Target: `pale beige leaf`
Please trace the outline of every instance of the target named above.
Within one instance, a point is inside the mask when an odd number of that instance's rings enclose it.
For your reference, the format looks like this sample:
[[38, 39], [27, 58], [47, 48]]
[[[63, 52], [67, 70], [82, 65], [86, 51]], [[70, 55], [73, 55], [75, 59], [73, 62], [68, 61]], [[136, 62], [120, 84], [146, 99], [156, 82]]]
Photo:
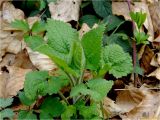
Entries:
[[24, 12], [22, 10], [18, 9], [17, 10], [11, 2], [4, 2], [2, 6], [2, 17], [0, 19], [4, 20], [3, 21], [2, 24], [1, 22], [3, 30], [15, 30], [15, 28], [12, 28], [10, 25], [10, 23], [16, 19], [22, 20], [23, 18], [24, 20]]
[[149, 5], [149, 11], [151, 16], [152, 22], [154, 28], [154, 32], [157, 32], [155, 33], [160, 34], [160, 1], [158, 2], [153, 2], [153, 3]]
[[79, 31], [79, 35], [81, 39], [83, 35], [90, 30], [92, 29], [85, 23], [83, 23], [81, 29]]
[[17, 95], [18, 91], [22, 89], [23, 89], [24, 82], [25, 78], [25, 74], [30, 71], [32, 70], [30, 69], [24, 69], [12, 66], [9, 66], [6, 68], [8, 71], [9, 72], [1, 71], [0, 76], [0, 97], [3, 98], [7, 98], [12, 97], [16, 95]]
[[110, 117], [115, 116], [121, 113], [121, 108], [116, 104], [114, 103], [116, 102], [107, 97], [105, 97], [103, 101], [103, 107], [106, 118], [109, 114]]
[[[134, 2], [134, 5], [131, 4], [131, 9], [136, 12], [141, 11], [145, 13], [147, 13], [147, 18], [144, 24], [145, 27], [148, 31], [148, 33], [146, 33], [150, 35], [148, 39], [149, 41], [153, 41], [154, 39], [154, 34], [153, 27], [149, 11], [148, 6], [145, 2]], [[112, 2], [112, 10], [113, 14], [120, 16], [124, 16], [124, 17], [126, 20], [130, 20], [131, 19], [129, 13], [130, 12], [128, 6], [127, 2]]]
[[57, 69], [57, 67], [49, 57], [43, 54], [38, 53], [40, 52], [35, 52], [31, 50], [31, 49], [27, 47], [27, 51], [29, 55], [30, 59], [34, 66], [40, 70], [52, 70]]
[[28, 17], [27, 19], [28, 25], [29, 23], [30, 29], [32, 27], [34, 23], [40, 20], [39, 17], [35, 16], [33, 17]]
[[[22, 41], [23, 35], [21, 32], [17, 31], [11, 31], [9, 30], [14, 30], [14, 29], [10, 27], [11, 20], [12, 21], [16, 19], [24, 19], [24, 14], [21, 10], [17, 9], [9, 2], [4, 2], [2, 9], [2, 12], [0, 12], [1, 16], [0, 14], [0, 61], [2, 60], [2, 56], [4, 56], [7, 52], [16, 54], [21, 51], [25, 47], [25, 43]], [[4, 25], [6, 26], [3, 26]]]
[[78, 21], [79, 17], [79, 13], [81, 2], [83, 0], [59, 0], [55, 3], [53, 2], [49, 3], [49, 9], [51, 13], [51, 17], [54, 19], [59, 20], [63, 20], [61, 21], [68, 22], [74, 20], [74, 21]]
[[15, 54], [7, 53], [8, 54], [4, 54], [6, 55], [4, 56], [2, 61], [0, 63], [0, 68], [2, 68], [4, 66], [8, 66], [12, 65], [15, 61], [15, 57], [16, 55]]
[[150, 65], [157, 67], [160, 67], [160, 52], [156, 54], [155, 54], [151, 61]]
[[12, 53], [16, 54], [25, 48], [25, 45], [24, 41], [21, 41], [17, 39], [16, 38], [9, 35], [5, 38], [1, 39], [0, 40], [0, 62], [2, 60], [2, 56], [6, 54], [5, 53], [9, 52]]
[[147, 76], [150, 77], [152, 76], [153, 77], [156, 77], [159, 81], [160, 79], [160, 67], [158, 68]]

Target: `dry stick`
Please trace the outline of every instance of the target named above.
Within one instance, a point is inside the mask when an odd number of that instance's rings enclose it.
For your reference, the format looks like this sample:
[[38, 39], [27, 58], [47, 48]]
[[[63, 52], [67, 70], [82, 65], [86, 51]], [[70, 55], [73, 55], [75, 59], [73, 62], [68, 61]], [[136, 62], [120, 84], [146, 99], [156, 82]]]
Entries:
[[[134, 86], [137, 87], [137, 74], [135, 73], [136, 69], [136, 41], [133, 40], [132, 42], [133, 52], [133, 64], [134, 72], [133, 70], [134, 76]], [[132, 11], [131, 8], [131, 1], [129, 0], [127, 0], [128, 7], [130, 12]], [[134, 32], [135, 26], [135, 24], [132, 20], [132, 32]]]

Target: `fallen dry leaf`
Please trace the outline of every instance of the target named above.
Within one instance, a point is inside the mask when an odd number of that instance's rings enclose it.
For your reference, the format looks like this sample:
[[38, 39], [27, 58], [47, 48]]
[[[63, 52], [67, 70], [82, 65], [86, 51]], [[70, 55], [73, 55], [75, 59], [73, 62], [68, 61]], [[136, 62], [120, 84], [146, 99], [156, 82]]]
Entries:
[[144, 53], [146, 46], [147, 45], [143, 45], [138, 52], [138, 59], [139, 61], [142, 57]]
[[[145, 28], [149, 31], [148, 32], [147, 34], [151, 36], [147, 39], [152, 42], [154, 39], [154, 34], [153, 27], [149, 11], [148, 6], [145, 2], [134, 2], [134, 5], [131, 4], [131, 9], [136, 12], [141, 11], [145, 13], [147, 13], [147, 18], [145, 22], [144, 23]], [[130, 12], [128, 6], [127, 2], [112, 2], [112, 11], [114, 15], [123, 16], [125, 16], [123, 17], [127, 20], [131, 20], [129, 13]]]
[[91, 28], [85, 23], [83, 23], [81, 29], [79, 31], [79, 35], [81, 39], [83, 35], [87, 32], [91, 30]]
[[80, 5], [82, 0], [59, 0], [55, 3], [53, 2], [49, 3], [49, 8], [51, 15], [52, 18], [57, 20], [61, 20], [65, 22], [68, 22], [74, 20], [74, 21], [78, 21], [79, 17], [79, 15]]
[[160, 67], [160, 52], [158, 53], [156, 53], [152, 59], [150, 65], [157, 67]]
[[121, 113], [121, 108], [116, 104], [114, 103], [116, 102], [107, 97], [105, 97], [103, 101], [103, 106], [105, 117], [108, 117], [109, 114], [110, 117], [118, 115]]
[[155, 67], [150, 66], [150, 63], [154, 55], [154, 53], [152, 49], [151, 49], [147, 46], [145, 46], [143, 55], [142, 56], [140, 60], [140, 64], [141, 68], [143, 68], [145, 74], [146, 74], [150, 73], [153, 69]]
[[16, 67], [19, 67], [25, 69], [29, 69], [36, 70], [36, 69], [32, 63], [30, 59], [26, 50], [21, 51], [20, 53], [16, 54], [14, 62], [10, 65], [12, 65]]
[[[25, 48], [25, 43], [24, 42], [19, 40], [14, 36], [12, 36], [12, 35], [9, 31], [8, 33], [5, 31], [1, 31], [0, 29], [1, 34], [0, 34], [0, 62], [2, 60], [2, 56], [4, 56], [7, 52], [16, 54]], [[1, 36], [2, 33], [3, 34], [4, 32], [4, 35]], [[6, 35], [5, 37], [3, 36]]]
[[47, 71], [57, 69], [57, 67], [49, 57], [45, 55], [38, 52], [34, 52], [29, 48], [28, 47], [26, 48], [29, 55], [29, 57], [34, 66], [40, 70], [49, 70]]
[[150, 76], [155, 77], [159, 80], [160, 80], [160, 67], [158, 68], [154, 71], [148, 75], [146, 76], [148, 77], [152, 77]]
[[119, 91], [116, 101], [116, 104], [121, 108], [124, 113], [122, 114], [120, 114], [120, 116], [122, 119], [123, 120], [136, 120], [144, 117], [149, 119], [154, 118], [160, 105], [160, 100], [159, 102], [160, 94], [153, 91], [151, 91], [143, 85], [141, 88], [137, 89], [130, 86], [126, 89], [128, 90]]
[[12, 65], [15, 61], [15, 54], [8, 53], [6, 54], [5, 55], [0, 63], [0, 68], [5, 67], [3, 66], [8, 66]]
[[155, 33], [159, 35], [160, 33], [160, 0], [159, 2], [155, 2], [149, 5], [149, 10], [151, 17], [154, 30], [154, 32], [157, 32]]
[[15, 8], [13, 4], [10, 3], [12, 2], [4, 2], [2, 8], [2, 15], [3, 23], [1, 23], [3, 28], [3, 30], [13, 30], [13, 29], [9, 24], [16, 19], [22, 20], [23, 18], [24, 20], [24, 14], [22, 10], [18, 9]]
[[30, 71], [32, 70], [30, 69], [24, 69], [12, 66], [9, 66], [5, 68], [2, 68], [6, 70], [0, 72], [0, 98], [7, 98], [15, 96], [19, 90], [23, 89], [24, 82], [25, 78], [25, 74]]
[[17, 9], [9, 2], [4, 2], [2, 10], [2, 12], [0, 12], [3, 15], [0, 15], [0, 61], [2, 60], [2, 56], [4, 56], [7, 52], [16, 54], [22, 50], [25, 46], [25, 44], [22, 40], [23, 36], [22, 36], [21, 32], [15, 31], [12, 30], [14, 29], [10, 27], [10, 23], [15, 19], [24, 19], [24, 14], [21, 10]]
[[38, 18], [40, 17], [35, 16], [33, 17], [28, 17], [27, 20], [28, 25], [29, 23], [30, 28], [32, 28], [33, 24], [41, 19]]

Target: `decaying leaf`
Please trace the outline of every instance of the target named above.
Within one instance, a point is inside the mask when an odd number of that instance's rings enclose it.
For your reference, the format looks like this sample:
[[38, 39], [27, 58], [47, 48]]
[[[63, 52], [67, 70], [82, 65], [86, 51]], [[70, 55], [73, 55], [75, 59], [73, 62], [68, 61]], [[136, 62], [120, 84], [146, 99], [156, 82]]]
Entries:
[[15, 96], [19, 90], [23, 89], [23, 86], [25, 78], [25, 74], [30, 71], [32, 70], [30, 69], [24, 69], [12, 66], [9, 66], [4, 69], [6, 69], [5, 71], [1, 71], [0, 74], [0, 97], [3, 98], [7, 98]]
[[153, 41], [155, 42], [152, 42], [153, 47], [159, 50], [160, 52], [160, 35]]
[[27, 54], [26, 50], [24, 50], [22, 51], [17, 54], [16, 54], [14, 62], [11, 64], [9, 65], [11, 65], [25, 69], [29, 69], [36, 70], [36, 69], [33, 65], [30, 59], [29, 60], [28, 52]]
[[24, 19], [24, 14], [20, 9], [16, 9], [10, 2], [4, 2], [2, 9], [2, 12], [0, 12], [1, 13], [0, 18], [0, 61], [2, 60], [2, 56], [6, 54], [4, 53], [8, 53], [7, 52], [16, 54], [22, 50], [25, 46], [25, 44], [22, 40], [21, 42], [22, 38], [23, 38], [21, 33], [17, 31], [11, 31], [14, 30], [14, 29], [10, 27], [10, 24], [13, 20], [18, 19]]
[[103, 101], [103, 107], [105, 116], [107, 117], [108, 114], [110, 117], [118, 115], [121, 113], [121, 109], [116, 103], [115, 105], [115, 101], [112, 100], [107, 97], [105, 97], [105, 99]]
[[160, 52], [156, 54], [155, 54], [151, 61], [150, 65], [157, 67], [159, 67], [160, 65]]
[[59, 20], [63, 20], [61, 21], [68, 22], [74, 20], [74, 21], [78, 21], [79, 17], [79, 15], [80, 5], [82, 0], [58, 0], [56, 3], [52, 2], [49, 4], [49, 9], [51, 13], [51, 17], [54, 19]]
[[23, 18], [24, 20], [24, 14], [22, 10], [18, 9], [15, 8], [14, 5], [9, 2], [4, 2], [2, 8], [2, 15], [3, 23], [1, 23], [3, 28], [3, 30], [12, 30], [13, 29], [9, 24], [16, 19], [22, 20]]
[[79, 31], [79, 35], [81, 39], [83, 35], [90, 30], [92, 29], [85, 23], [83, 23], [81, 29]]
[[15, 62], [15, 54], [7, 53], [9, 54], [6, 54], [3, 58], [3, 59], [0, 63], [0, 68], [4, 67], [5, 66], [9, 66]]
[[159, 81], [160, 79], [160, 67], [158, 68], [147, 76], [150, 77], [152, 76], [153, 77], [156, 77]]
[[49, 57], [43, 54], [41, 54], [38, 52], [33, 52], [31, 49], [27, 47], [27, 51], [29, 55], [30, 59], [34, 66], [40, 70], [52, 70], [57, 69], [57, 67]]
[[[8, 53], [7, 52], [16, 54], [25, 48], [25, 43], [24, 42], [19, 40], [14, 36], [12, 36], [12, 35], [8, 30], [8, 32], [0, 30], [0, 61], [2, 60], [2, 56], [6, 54], [4, 53]], [[2, 33], [4, 35], [1, 36]]]
[[147, 46], [145, 46], [144, 52], [140, 61], [140, 65], [143, 69], [145, 74], [146, 73], [150, 73], [153, 69], [153, 66], [150, 65], [150, 63], [154, 55], [154, 53], [152, 49], [151, 49]]
[[159, 2], [155, 2], [149, 5], [149, 10], [152, 20], [154, 31], [155, 32], [158, 34], [160, 34], [160, 0]]
[[[131, 5], [131, 9], [136, 12], [141, 11], [147, 14], [147, 18], [144, 24], [145, 27], [148, 31], [148, 33], [146, 34], [150, 35], [148, 39], [148, 40], [152, 42], [154, 39], [154, 34], [153, 27], [149, 11], [148, 6], [145, 2], [134, 2], [134, 5]], [[130, 13], [127, 2], [112, 2], [112, 10], [113, 14], [120, 16], [124, 16], [124, 17], [126, 20], [130, 20], [129, 11]]]
[[154, 117], [155, 116], [159, 106], [160, 106], [160, 100], [159, 102], [160, 94], [153, 91], [148, 90], [144, 85], [140, 87], [142, 88], [137, 89], [130, 86], [126, 89], [128, 90], [120, 91], [119, 92], [116, 100], [116, 104], [121, 108], [121, 112], [125, 112], [122, 114], [120, 114], [121, 118], [125, 120], [136, 120], [144, 117], [150, 119]]
[[34, 23], [40, 20], [40, 18], [36, 16], [32, 17], [28, 17], [27, 20], [27, 24], [28, 22], [30, 29], [32, 27]]

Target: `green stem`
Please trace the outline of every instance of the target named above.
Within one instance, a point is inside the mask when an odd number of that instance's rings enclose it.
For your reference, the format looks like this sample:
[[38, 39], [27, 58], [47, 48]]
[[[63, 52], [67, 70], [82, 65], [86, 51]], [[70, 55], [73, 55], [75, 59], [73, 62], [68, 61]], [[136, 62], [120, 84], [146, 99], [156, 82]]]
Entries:
[[65, 96], [59, 91], [58, 93], [61, 98], [69, 105], [69, 103]]
[[80, 95], [75, 99], [75, 103], [80, 100], [84, 98], [84, 95]]
[[124, 21], [120, 23], [112, 33], [111, 35], [113, 35], [124, 22]]
[[70, 80], [71, 87], [75, 86], [75, 84], [76, 84], [74, 79], [73, 76], [72, 76], [66, 72], [65, 72], [68, 77]]
[[103, 120], [105, 120], [104, 116], [103, 103], [101, 100], [100, 105], [102, 113]]
[[84, 71], [83, 71], [80, 76], [79, 81], [78, 79], [78, 84], [82, 83], [83, 78], [84, 74]]

